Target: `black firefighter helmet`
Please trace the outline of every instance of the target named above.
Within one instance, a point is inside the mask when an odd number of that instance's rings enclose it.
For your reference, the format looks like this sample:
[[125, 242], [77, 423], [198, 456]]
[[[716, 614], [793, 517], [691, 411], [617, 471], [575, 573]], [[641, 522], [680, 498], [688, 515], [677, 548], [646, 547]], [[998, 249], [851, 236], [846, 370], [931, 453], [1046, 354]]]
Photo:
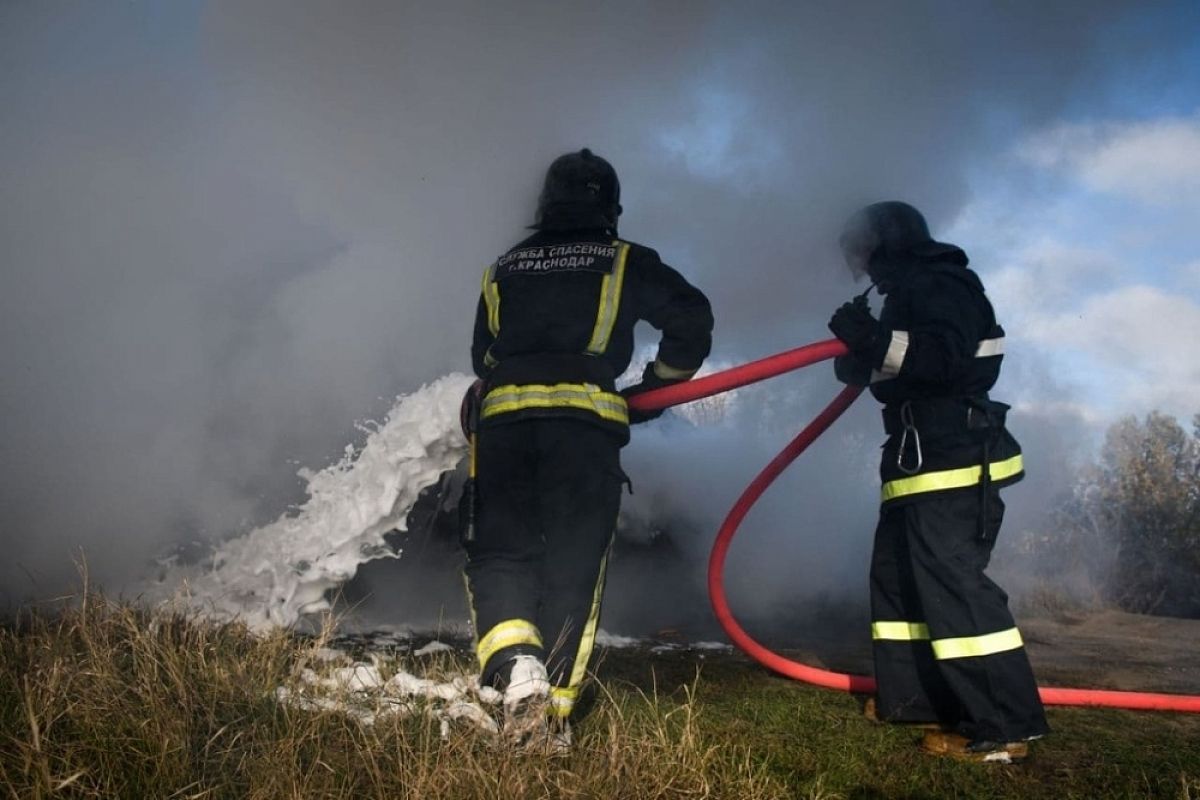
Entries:
[[847, 222], [839, 239], [839, 243], [846, 262], [856, 280], [867, 274], [884, 292], [894, 271], [913, 261], [943, 257], [967, 265], [966, 256], [959, 247], [933, 240], [924, 216], [914, 207], [901, 201], [886, 201], [869, 205], [856, 212]]
[[620, 185], [614, 168], [604, 159], [594, 154], [589, 148], [559, 156], [554, 160], [547, 171], [543, 188], [539, 197], [535, 222], [531, 227], [543, 230], [561, 230], [599, 228], [615, 231], [622, 209], [620, 203]]

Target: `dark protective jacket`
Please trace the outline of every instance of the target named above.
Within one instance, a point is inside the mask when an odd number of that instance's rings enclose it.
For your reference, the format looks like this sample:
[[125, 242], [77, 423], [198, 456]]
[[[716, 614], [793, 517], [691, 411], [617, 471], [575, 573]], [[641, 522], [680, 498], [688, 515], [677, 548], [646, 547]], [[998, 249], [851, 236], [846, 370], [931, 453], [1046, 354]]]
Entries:
[[475, 324], [472, 352], [473, 370], [486, 382], [479, 424], [486, 426], [535, 417], [574, 417], [606, 427], [628, 440], [628, 410], [624, 399], [615, 391], [614, 381], [629, 367], [634, 345], [633, 326], [643, 319], [662, 332], [654, 369], [659, 378], [674, 380], [689, 378], [710, 352], [713, 317], [708, 299], [673, 269], [662, 262], [655, 250], [614, 237], [609, 231], [595, 230], [541, 231], [522, 241], [486, 269]]
[[883, 413], [887, 438], [881, 465], [884, 503], [897, 503], [971, 487], [1012, 484], [1024, 476], [1019, 444], [1004, 428], [1006, 406], [987, 397], [999, 375], [1004, 349], [1004, 335], [978, 276], [967, 268], [967, 255], [958, 248], [946, 247], [934, 256], [913, 259], [896, 270], [879, 318], [884, 335], [870, 356], [843, 356], [838, 372], [859, 377], [851, 382], [869, 383], [872, 394], [885, 405]]

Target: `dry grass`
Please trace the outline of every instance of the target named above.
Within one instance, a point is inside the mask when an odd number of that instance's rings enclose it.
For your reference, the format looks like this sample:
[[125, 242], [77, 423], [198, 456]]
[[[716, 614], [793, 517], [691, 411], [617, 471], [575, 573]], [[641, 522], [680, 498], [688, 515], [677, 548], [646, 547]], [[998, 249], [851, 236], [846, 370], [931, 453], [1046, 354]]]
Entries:
[[302, 641], [281, 632], [257, 638], [238, 625], [214, 625], [180, 614], [153, 614], [92, 596], [52, 616], [26, 615], [0, 634], [0, 790], [12, 797], [149, 798], [465, 798], [610, 797], [769, 798], [789, 796], [781, 784], [752, 762], [748, 748], [723, 746], [702, 732], [693, 691], [680, 701], [642, 692], [603, 692], [595, 712], [579, 730], [576, 751], [559, 759], [509, 753], [482, 732], [457, 728], [444, 740], [437, 721], [422, 715], [385, 718], [370, 726], [337, 712], [312, 713], [282, 706], [273, 699], [276, 687], [294, 682], [297, 668], [309, 663], [320, 641]]
[[[444, 738], [440, 719], [421, 713], [385, 716], [366, 726], [347, 713], [303, 711], [275, 700], [280, 685], [303, 692], [299, 669], [319, 666], [322, 641], [278, 633], [254, 637], [239, 625], [216, 625], [182, 614], [152, 613], [92, 596], [54, 613], [28, 614], [0, 630], [0, 798], [489, 798], [808, 798], [812, 800], [861, 800], [865, 798], [1168, 798], [1200, 800], [1200, 717], [1051, 708], [1052, 736], [1037, 745], [1032, 762], [1020, 768], [985, 767], [933, 759], [918, 754], [912, 731], [864, 723], [853, 698], [776, 678], [736, 655], [611, 651], [598, 667], [601, 678], [595, 710], [577, 727], [574, 753], [558, 759], [509, 752], [472, 727], [454, 727]], [[394, 665], [440, 678], [468, 667], [463, 655], [441, 654]]]

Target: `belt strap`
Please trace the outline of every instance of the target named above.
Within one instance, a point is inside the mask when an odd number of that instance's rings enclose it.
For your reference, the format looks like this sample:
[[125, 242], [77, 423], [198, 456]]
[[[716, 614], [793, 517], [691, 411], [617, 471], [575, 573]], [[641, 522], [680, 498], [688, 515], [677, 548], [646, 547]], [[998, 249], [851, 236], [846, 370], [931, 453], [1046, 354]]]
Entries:
[[902, 433], [906, 427], [915, 427], [922, 435], [933, 436], [979, 430], [1003, 426], [1007, 405], [992, 401], [984, 395], [980, 396], [910, 400], [900, 404], [886, 406], [882, 412], [885, 431], [889, 436]]

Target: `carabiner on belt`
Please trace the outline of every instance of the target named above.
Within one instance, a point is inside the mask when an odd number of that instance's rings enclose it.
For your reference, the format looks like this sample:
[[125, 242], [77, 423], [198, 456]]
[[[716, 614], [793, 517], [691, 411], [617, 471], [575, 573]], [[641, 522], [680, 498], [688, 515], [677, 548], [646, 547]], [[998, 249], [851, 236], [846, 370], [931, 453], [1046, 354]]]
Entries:
[[[897, 455], [897, 468], [906, 475], [913, 475], [920, 471], [923, 464], [923, 456], [920, 439], [920, 435], [915, 423], [911, 405], [911, 401], [905, 401], [900, 407], [900, 417], [903, 428]], [[911, 468], [905, 465], [905, 454], [910, 434], [911, 433], [915, 450], [916, 462]]]

